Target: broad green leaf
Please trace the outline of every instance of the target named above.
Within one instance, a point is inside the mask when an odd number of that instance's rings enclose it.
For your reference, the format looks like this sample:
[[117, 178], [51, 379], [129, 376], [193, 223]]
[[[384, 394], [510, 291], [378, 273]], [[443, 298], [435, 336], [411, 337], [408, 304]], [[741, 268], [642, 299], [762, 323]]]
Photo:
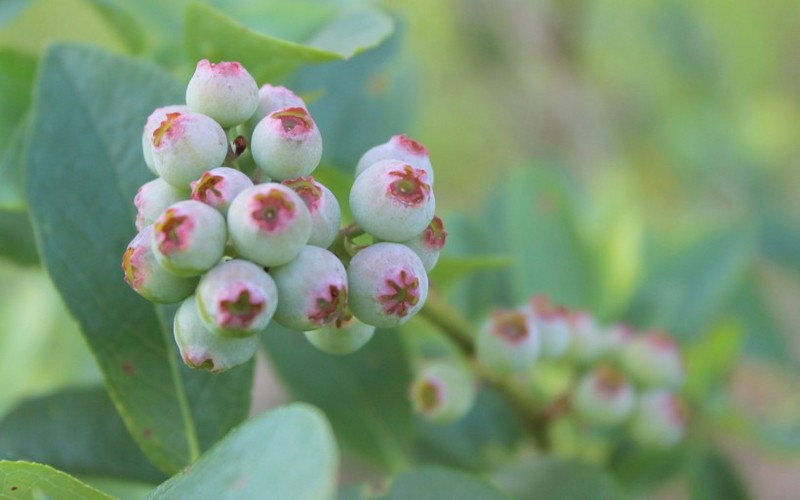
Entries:
[[510, 266], [512, 262], [511, 258], [500, 256], [455, 256], [444, 254], [440, 256], [435, 268], [431, 271], [430, 276], [431, 280], [439, 287], [445, 288], [462, 278], [477, 271], [494, 270], [504, 268]]
[[361, 51], [379, 44], [392, 32], [393, 24], [390, 18], [380, 12], [367, 8], [342, 12], [322, 26], [303, 43], [281, 39], [252, 29], [210, 6], [202, 3], [192, 3], [187, 7], [185, 27], [187, 47], [190, 59], [237, 60], [243, 64], [259, 83], [272, 81], [285, 75], [302, 63], [323, 62], [349, 58]]
[[329, 499], [335, 494], [338, 465], [338, 453], [331, 429], [321, 412], [304, 404], [295, 404], [263, 414], [249, 421], [232, 432], [189, 467], [158, 487], [148, 498], [224, 498], [228, 499], [283, 498], [296, 500]]
[[481, 479], [457, 470], [438, 467], [427, 466], [413, 469], [403, 473], [395, 479], [389, 492], [381, 500], [436, 500], [448, 498], [463, 500], [504, 500], [510, 498]]
[[45, 396], [27, 400], [15, 408], [0, 421], [0, 456], [12, 460], [23, 460], [48, 464], [73, 475], [95, 476], [133, 480], [155, 483], [163, 481], [165, 476], [147, 461], [131, 438], [103, 387], [82, 389], [68, 389]]
[[33, 231], [29, 217], [27, 212], [9, 211], [0, 209], [0, 257], [9, 259], [20, 264], [29, 265], [39, 263]]
[[738, 322], [727, 321], [718, 324], [710, 331], [690, 344], [684, 352], [687, 376], [684, 386], [684, 391], [701, 402], [708, 392], [726, 383], [730, 372], [738, 359], [741, 349], [743, 337], [743, 331]]
[[0, 461], [0, 485], [2, 489], [0, 493], [1, 498], [18, 499], [38, 499], [57, 498], [61, 500], [111, 500], [111, 498], [103, 493], [62, 472], [45, 465], [27, 462]]
[[520, 500], [534, 499], [563, 500], [584, 500], [590, 498], [594, 500], [612, 500], [618, 498], [616, 485], [610, 475], [603, 470], [591, 465], [576, 460], [545, 457], [516, 463], [496, 471], [493, 477], [494, 484], [513, 497]]
[[686, 448], [682, 446], [664, 450], [655, 449], [649, 450], [634, 445], [626, 444], [621, 446], [612, 454], [610, 462], [610, 469], [614, 476], [627, 492], [634, 493], [650, 491], [673, 477], [680, 472], [686, 459]]
[[7, 47], [0, 47], [0, 107], [3, 111], [0, 115], [0, 151], [5, 151], [10, 141], [10, 136], [17, 127], [19, 122], [30, 103], [32, 85], [36, 68], [36, 59], [32, 56]]
[[726, 313], [737, 318], [742, 324], [745, 330], [744, 349], [748, 354], [765, 358], [789, 367], [793, 362], [793, 354], [787, 343], [794, 333], [788, 328], [781, 328], [765, 297], [764, 288], [757, 276], [753, 273], [739, 288], [729, 306]]
[[145, 48], [146, 42], [145, 40], [146, 36], [143, 29], [135, 18], [128, 10], [128, 9], [115, 0], [87, 0], [116, 32], [124, 41], [131, 52], [135, 54], [141, 53]]
[[355, 353], [345, 356], [335, 356], [319, 351], [310, 345], [301, 333], [285, 329], [273, 323], [261, 336], [272, 363], [279, 376], [297, 399], [313, 404], [325, 412], [341, 445], [389, 471], [398, 469], [405, 464], [411, 439], [412, 425], [410, 405], [406, 395], [411, 375], [402, 343], [396, 331], [379, 329], [366, 346]]
[[25, 209], [24, 180], [25, 159], [30, 121], [28, 115], [20, 120], [15, 129], [9, 135], [9, 142], [5, 150], [0, 155], [0, 177], [3, 181], [0, 185], [0, 210], [21, 211]]
[[722, 455], [718, 452], [710, 450], [703, 450], [695, 453], [689, 461], [688, 466], [688, 481], [690, 498], [697, 500], [746, 500], [749, 496], [742, 478], [732, 464]]
[[43, 262], [68, 307], [79, 324], [103, 374], [108, 391], [135, 441], [156, 466], [171, 473], [197, 458], [201, 448], [212, 444], [246, 416], [252, 379], [252, 363], [217, 376], [183, 367], [171, 334], [171, 308], [156, 308], [133, 292], [122, 279], [119, 259], [135, 231], [133, 224], [135, 212], [131, 202], [138, 187], [151, 178], [141, 158], [141, 127], [149, 113], [157, 106], [181, 101], [181, 87], [166, 75], [145, 64], [97, 50], [73, 45], [56, 45], [44, 57], [35, 95], [33, 133], [46, 147], [30, 148], [27, 164], [27, 197]]

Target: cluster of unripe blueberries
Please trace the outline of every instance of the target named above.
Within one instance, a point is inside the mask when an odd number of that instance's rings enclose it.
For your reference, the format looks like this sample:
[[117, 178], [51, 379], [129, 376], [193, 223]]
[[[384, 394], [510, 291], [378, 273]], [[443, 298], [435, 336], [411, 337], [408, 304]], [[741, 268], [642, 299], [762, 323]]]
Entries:
[[[687, 409], [677, 394], [684, 381], [684, 363], [678, 346], [673, 338], [664, 333], [655, 331], [637, 332], [624, 325], [600, 326], [595, 317], [585, 311], [575, 311], [551, 305], [546, 296], [538, 295], [517, 309], [495, 310], [478, 331], [475, 341], [477, 362], [486, 377], [511, 379], [518, 383], [533, 405], [539, 403], [543, 412], [555, 403], [562, 410], [571, 411], [585, 427], [598, 429], [622, 428], [637, 442], [647, 446], [666, 447], [673, 445], [682, 438], [687, 422]], [[470, 371], [460, 363], [436, 362], [424, 366], [412, 383], [410, 393], [415, 410], [424, 417], [443, 423], [457, 421], [470, 410], [475, 396], [475, 385]], [[556, 392], [545, 396], [537, 379], [543, 375], [541, 366], [552, 367], [560, 365], [568, 373], [567, 380]]]
[[[174, 318], [174, 337], [186, 365], [218, 372], [248, 361], [258, 348], [258, 334], [273, 320], [287, 328], [302, 331], [313, 345], [329, 353], [344, 354], [357, 350], [371, 338], [376, 327], [394, 327], [407, 321], [423, 307], [428, 291], [427, 272], [435, 265], [446, 236], [441, 220], [434, 216], [433, 172], [426, 148], [401, 134], [367, 151], [358, 163], [349, 199], [354, 225], [342, 229], [340, 204], [330, 190], [311, 176], [322, 156], [322, 137], [303, 100], [288, 89], [267, 84], [260, 88], [240, 63], [201, 60], [186, 88], [186, 104], [158, 107], [147, 119], [141, 139], [145, 161], [157, 178], [142, 185], [135, 197], [137, 234], [125, 250], [122, 263], [125, 279], [132, 289], [150, 301], [161, 304], [182, 302]], [[359, 246], [352, 240], [365, 232], [373, 237], [370, 243]], [[239, 168], [239, 160], [248, 158], [255, 168]]]

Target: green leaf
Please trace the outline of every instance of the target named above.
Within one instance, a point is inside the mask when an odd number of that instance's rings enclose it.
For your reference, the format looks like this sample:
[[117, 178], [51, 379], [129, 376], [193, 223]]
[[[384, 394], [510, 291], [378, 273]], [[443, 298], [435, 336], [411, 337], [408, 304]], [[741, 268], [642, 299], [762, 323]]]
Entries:
[[42, 259], [69, 310], [80, 324], [90, 350], [94, 353], [110, 394], [132, 436], [153, 463], [167, 472], [174, 472], [195, 459], [201, 448], [212, 444], [246, 416], [252, 379], [252, 363], [217, 376], [184, 367], [178, 357], [170, 326], [173, 309], [156, 308], [133, 292], [123, 281], [120, 266], [121, 254], [135, 233], [132, 200], [137, 188], [151, 177], [142, 160], [140, 137], [144, 120], [155, 107], [181, 101], [182, 90], [174, 80], [148, 65], [90, 48], [71, 45], [56, 45], [45, 54], [35, 94], [33, 133], [46, 147], [30, 148], [27, 164], [27, 196]]
[[684, 352], [687, 376], [684, 387], [685, 392], [700, 402], [712, 390], [727, 383], [729, 374], [738, 360], [741, 349], [743, 337], [743, 330], [738, 322], [727, 321], [718, 324], [709, 332], [690, 344]]
[[379, 44], [393, 31], [393, 24], [390, 18], [376, 10], [366, 8], [346, 11], [331, 19], [303, 43], [285, 40], [255, 31], [208, 5], [200, 3], [191, 3], [187, 8], [185, 25], [187, 45], [190, 59], [197, 60], [204, 58], [212, 60], [236, 60], [242, 63], [258, 82], [268, 82], [284, 76], [302, 63], [323, 62], [349, 58], [361, 51]]
[[512, 262], [511, 258], [500, 256], [454, 256], [445, 254], [440, 256], [440, 258], [435, 268], [430, 274], [430, 278], [439, 287], [445, 288], [451, 285], [455, 282], [477, 271], [481, 271], [501, 269], [510, 266]]
[[403, 346], [397, 332], [378, 330], [367, 345], [355, 353], [345, 356], [334, 356], [319, 351], [309, 344], [302, 334], [281, 327], [273, 322], [262, 335], [262, 340], [277, 373], [295, 397], [319, 407], [325, 412], [341, 445], [387, 470], [396, 470], [405, 464], [411, 439], [412, 425], [410, 405], [406, 395], [411, 376]]
[[73, 475], [108, 477], [156, 483], [163, 481], [166, 477], [148, 462], [130, 437], [103, 387], [83, 389], [68, 389], [49, 395], [27, 400], [14, 409], [0, 421], [0, 456], [7, 459], [46, 463]]
[[440, 467], [419, 467], [403, 473], [395, 479], [388, 494], [384, 496], [382, 500], [437, 500], [445, 498], [464, 500], [504, 500], [510, 498], [481, 479], [459, 471]]
[[0, 461], [0, 484], [3, 489], [0, 494], [3, 498], [33, 498], [37, 499], [56, 498], [66, 500], [112, 500], [110, 497], [64, 473], [45, 465], [26, 462], [20, 462]]
[[87, 0], [116, 32], [125, 42], [130, 51], [135, 54], [141, 53], [145, 49], [146, 43], [146, 36], [143, 29], [133, 15], [124, 7], [115, 0]]
[[7, 258], [17, 263], [25, 265], [32, 265], [39, 263], [33, 231], [28, 213], [12, 211], [0, 210], [0, 256]]
[[4, 109], [0, 116], [0, 151], [4, 151], [10, 142], [10, 136], [17, 127], [20, 120], [30, 104], [32, 85], [36, 68], [36, 59], [32, 56], [7, 47], [0, 47], [0, 109]]
[[790, 327], [781, 327], [769, 305], [763, 285], [754, 272], [739, 288], [737, 292], [726, 311], [728, 315], [735, 317], [741, 322], [746, 333], [744, 350], [750, 355], [757, 356], [788, 367], [793, 364], [793, 355], [787, 341], [792, 337], [793, 332]]
[[617, 489], [612, 478], [603, 470], [585, 463], [570, 459], [563, 459], [552, 457], [546, 457], [513, 464], [497, 471], [493, 477], [493, 482], [508, 494], [520, 500], [532, 499], [565, 500], [584, 500], [590, 498], [594, 500], [612, 500], [618, 498]]
[[788, 207], [781, 207], [777, 206], [765, 209], [759, 228], [759, 249], [764, 256], [775, 262], [792, 270], [800, 275], [800, 232], [797, 217], [791, 217], [792, 209]]
[[629, 445], [620, 446], [613, 454], [610, 463], [610, 468], [618, 482], [624, 486], [625, 490], [631, 493], [636, 493], [649, 491], [664, 483], [679, 473], [686, 460], [686, 447], [679, 446], [664, 450], [656, 449], [643, 449], [641, 446]]
[[326, 499], [334, 496], [338, 466], [338, 454], [330, 427], [321, 412], [307, 405], [295, 404], [256, 417], [235, 430], [201, 457], [198, 461], [155, 489], [148, 498], [213, 498], [246, 499], [259, 498]]
[[690, 498], [698, 500], [746, 500], [749, 496], [741, 477], [732, 464], [723, 456], [719, 452], [711, 450], [702, 450], [693, 455], [688, 464], [688, 478]]
[[0, 156], [0, 177], [3, 181], [0, 185], [0, 209], [5, 210], [21, 211], [25, 209], [24, 178], [25, 161], [30, 121], [28, 116], [20, 120], [16, 127], [9, 135], [9, 143], [4, 151]]

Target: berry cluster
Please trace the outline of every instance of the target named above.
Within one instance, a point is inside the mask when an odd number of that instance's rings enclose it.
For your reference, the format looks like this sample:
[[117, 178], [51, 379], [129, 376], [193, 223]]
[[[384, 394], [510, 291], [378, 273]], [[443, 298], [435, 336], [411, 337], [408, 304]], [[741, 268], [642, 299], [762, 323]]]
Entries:
[[[302, 331], [313, 345], [329, 353], [344, 354], [357, 350], [371, 338], [376, 327], [393, 327], [408, 321], [425, 304], [428, 288], [427, 272], [434, 266], [446, 236], [441, 220], [434, 216], [433, 173], [426, 148], [401, 134], [366, 152], [358, 164], [349, 200], [355, 223], [341, 230], [341, 206], [331, 191], [311, 176], [322, 158], [322, 137], [303, 100], [286, 88], [267, 84], [259, 88], [250, 74], [237, 62], [212, 63], [200, 60], [186, 90], [186, 104], [160, 107], [147, 118], [141, 139], [146, 165], [158, 178], [144, 184], [135, 196], [137, 234], [126, 248], [122, 263], [126, 282], [141, 296], [155, 303], [181, 303], [174, 321], [174, 336], [186, 365], [218, 372], [250, 360], [258, 346], [257, 335], [273, 320], [287, 328]], [[367, 232], [373, 240], [357, 245], [353, 240]], [[252, 161], [252, 171], [239, 167], [239, 159]]]
[[[521, 392], [528, 393], [531, 405], [552, 403], [561, 411], [570, 410], [586, 425], [592, 428], [624, 428], [637, 442], [652, 446], [671, 446], [681, 439], [685, 430], [687, 416], [685, 407], [676, 394], [684, 380], [684, 365], [677, 343], [665, 333], [652, 331], [637, 333], [622, 324], [602, 328], [592, 315], [584, 311], [574, 311], [551, 305], [545, 296], [536, 295], [527, 304], [515, 309], [494, 311], [478, 331], [475, 341], [477, 361], [487, 378], [532, 382]], [[418, 413], [435, 421], [453, 421], [466, 414], [474, 397], [474, 384], [462, 375], [452, 374], [459, 368], [455, 365], [445, 371], [440, 368], [423, 368], [411, 386], [411, 400]], [[559, 365], [568, 372], [568, 382], [549, 398], [537, 393], [536, 387], [542, 372], [537, 367]]]

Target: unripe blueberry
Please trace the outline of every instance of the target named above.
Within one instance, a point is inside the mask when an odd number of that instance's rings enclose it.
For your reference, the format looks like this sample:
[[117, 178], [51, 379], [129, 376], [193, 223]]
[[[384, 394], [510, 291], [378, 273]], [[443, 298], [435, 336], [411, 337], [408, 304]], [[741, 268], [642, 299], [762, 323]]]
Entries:
[[331, 354], [342, 355], [351, 353], [357, 351], [371, 339], [375, 331], [375, 327], [364, 323], [359, 320], [353, 315], [348, 313], [343, 321], [336, 321], [318, 330], [308, 331], [304, 332], [305, 336], [311, 344], [321, 351]]
[[622, 423], [632, 413], [635, 402], [635, 392], [633, 386], [620, 371], [609, 365], [600, 365], [589, 372], [581, 379], [575, 391], [573, 401], [576, 412], [587, 422], [599, 426], [612, 426]]
[[684, 367], [677, 344], [673, 338], [661, 332], [649, 332], [636, 337], [629, 341], [622, 354], [622, 364], [636, 382], [644, 387], [659, 387], [676, 388], [682, 383], [684, 375]]
[[241, 256], [267, 267], [285, 264], [292, 260], [308, 241], [311, 233], [311, 217], [305, 204], [298, 194], [287, 187], [276, 183], [265, 183], [248, 188], [241, 192], [230, 205], [227, 217], [231, 239], [236, 250]]
[[140, 230], [146, 226], [150, 225], [171, 205], [188, 198], [188, 192], [181, 190], [175, 188], [160, 178], [157, 178], [144, 184], [138, 189], [134, 199], [134, 204], [137, 209], [136, 226], [137, 230]]
[[254, 79], [239, 62], [226, 62], [212, 63], [204, 59], [197, 63], [195, 72], [187, 85], [186, 94], [186, 102], [190, 111], [205, 114], [219, 123], [222, 127], [227, 128], [243, 123], [252, 116], [258, 105], [258, 87]]
[[399, 242], [411, 239], [423, 232], [433, 219], [435, 208], [435, 199], [425, 171], [396, 160], [385, 160], [374, 164], [356, 178], [350, 192], [349, 200], [354, 219], [360, 227], [380, 240]]
[[605, 356], [614, 360], [621, 360], [624, 352], [630, 342], [634, 338], [634, 332], [629, 326], [622, 324], [615, 324], [607, 328], [604, 337], [604, 346]]
[[428, 175], [428, 184], [433, 185], [434, 174], [429, 157], [428, 150], [420, 143], [403, 135], [394, 135], [386, 143], [376, 146], [368, 150], [361, 158], [356, 167], [356, 177], [373, 164], [383, 160], [397, 160], [411, 165], [416, 168], [421, 169], [426, 171]]
[[424, 266], [426, 271], [430, 272], [435, 266], [438, 261], [440, 253], [444, 246], [446, 241], [447, 232], [444, 227], [442, 219], [435, 215], [423, 232], [413, 238], [400, 242], [412, 249], [420, 258]]
[[497, 374], [506, 374], [520, 370], [532, 364], [539, 356], [541, 349], [541, 342], [539, 333], [531, 317], [518, 310], [495, 310], [478, 331], [476, 341], [476, 350], [478, 361], [489, 370]]
[[566, 354], [569, 347], [572, 334], [568, 318], [568, 312], [564, 307], [550, 305], [546, 296], [536, 294], [523, 310], [532, 316], [540, 334], [542, 351], [542, 356], [549, 358], [558, 358]]
[[197, 276], [214, 267], [224, 255], [227, 238], [225, 221], [218, 211], [209, 206], [195, 200], [185, 200], [171, 205], [154, 221], [151, 242], [153, 251], [159, 263], [168, 271], [178, 276]]
[[310, 175], [319, 163], [322, 155], [322, 138], [316, 125], [306, 110], [300, 107], [293, 107], [273, 112], [260, 121], [253, 131], [250, 145], [253, 159], [264, 173], [274, 180], [281, 180]]
[[165, 270], [158, 262], [152, 250], [151, 243], [153, 226], [145, 226], [131, 241], [123, 254], [122, 267], [124, 274], [125, 280], [132, 289], [151, 302], [160, 303], [177, 303], [192, 294], [198, 282], [198, 278], [185, 278], [179, 277]]
[[587, 364], [597, 359], [603, 353], [603, 338], [595, 319], [592, 315], [585, 311], [574, 311], [569, 314], [568, 319], [571, 329], [571, 337], [569, 351], [569, 356], [574, 360], [580, 364]]
[[191, 296], [182, 303], [175, 315], [173, 329], [174, 337], [184, 363], [188, 366], [194, 368], [205, 369], [213, 373], [218, 373], [245, 363], [253, 357], [259, 344], [258, 336], [239, 338], [221, 336], [212, 332], [201, 319], [198, 311], [195, 297]]
[[259, 102], [256, 110], [249, 122], [252, 130], [265, 117], [273, 112], [283, 109], [290, 108], [302, 108], [308, 110], [304, 100], [285, 87], [281, 86], [273, 86], [269, 84], [264, 84], [258, 91]]
[[154, 165], [159, 174], [166, 182], [179, 189], [188, 190], [192, 181], [198, 179], [205, 171], [222, 165], [228, 152], [229, 144], [224, 131], [217, 122], [203, 114], [187, 112], [186, 113], [174, 112], [168, 114], [155, 130], [152, 135]]
[[358, 252], [353, 258], [347, 270], [349, 286], [349, 303], [352, 313], [363, 322], [377, 327], [388, 328], [405, 323], [419, 311], [427, 298], [428, 288], [428, 277], [418, 256], [406, 246], [394, 243], [376, 243]]
[[217, 209], [222, 215], [226, 215], [231, 202], [240, 192], [247, 188], [252, 187], [253, 183], [247, 175], [238, 170], [227, 167], [218, 167], [204, 173], [198, 180], [191, 183], [191, 198], [204, 203]]
[[302, 248], [297, 256], [287, 264], [272, 267], [269, 272], [276, 284], [280, 298], [274, 318], [278, 323], [288, 328], [302, 331], [315, 330], [339, 320], [343, 319], [347, 305], [348, 289], [348, 278], [343, 264], [334, 254], [325, 249], [307, 245]]
[[277, 289], [273, 280], [263, 269], [249, 261], [236, 259], [221, 263], [202, 277], [197, 288], [196, 298], [199, 314], [206, 326], [214, 332], [223, 336], [243, 337], [257, 334], [268, 325], [274, 314], [278, 301]]
[[470, 373], [466, 369], [452, 363], [442, 362], [433, 362], [422, 367], [410, 385], [409, 392], [410, 398], [414, 411], [418, 414], [435, 423], [444, 424], [456, 422], [465, 416], [473, 406], [475, 398], [475, 384]]
[[312, 177], [299, 177], [294, 179], [284, 180], [282, 184], [288, 186], [302, 198], [310, 212], [312, 229], [308, 244], [311, 245], [326, 248], [330, 246], [336, 238], [341, 222], [341, 211], [338, 201], [331, 191]]
[[149, 115], [144, 126], [142, 137], [142, 145], [145, 162], [150, 171], [156, 176], [160, 175], [156, 169], [153, 157], [153, 135], [155, 131], [167, 117], [167, 114], [176, 112], [181, 113], [188, 111], [186, 105], [171, 105], [158, 108]]
[[632, 437], [642, 445], [660, 448], [666, 448], [675, 445], [684, 435], [688, 418], [688, 413], [684, 404], [676, 395], [665, 390], [654, 390], [640, 395], [630, 422], [629, 429]]

